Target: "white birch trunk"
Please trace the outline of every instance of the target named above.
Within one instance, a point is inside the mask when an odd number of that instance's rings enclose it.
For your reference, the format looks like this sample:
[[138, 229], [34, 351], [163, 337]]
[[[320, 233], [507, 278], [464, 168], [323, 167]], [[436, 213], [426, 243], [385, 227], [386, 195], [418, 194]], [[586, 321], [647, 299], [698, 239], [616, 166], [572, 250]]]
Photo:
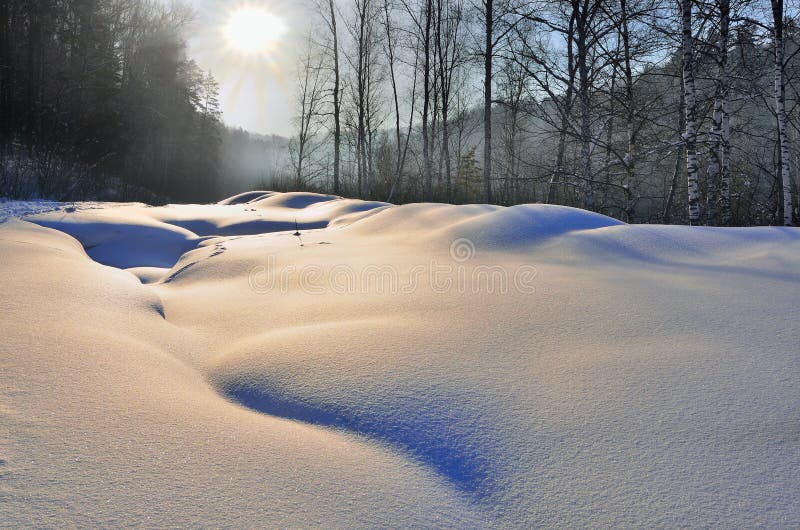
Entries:
[[778, 126], [783, 197], [783, 226], [792, 226], [792, 208], [789, 140], [787, 132], [787, 122], [785, 106], [784, 77], [783, 7], [783, 0], [772, 0], [772, 5], [774, 24], [775, 68], [775, 84], [774, 88]]
[[697, 159], [696, 146], [697, 137], [695, 85], [693, 71], [694, 64], [692, 30], [692, 0], [681, 0], [682, 22], [683, 62], [684, 106], [686, 118], [684, 137], [686, 148], [686, 155], [688, 186], [689, 218], [690, 225], [698, 225], [700, 220]]

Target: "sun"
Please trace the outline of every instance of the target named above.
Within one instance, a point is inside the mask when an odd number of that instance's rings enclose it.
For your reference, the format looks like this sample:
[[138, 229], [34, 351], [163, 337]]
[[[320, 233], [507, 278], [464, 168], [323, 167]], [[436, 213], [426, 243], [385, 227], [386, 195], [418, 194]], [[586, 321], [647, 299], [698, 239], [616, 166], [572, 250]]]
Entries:
[[287, 33], [288, 29], [283, 19], [263, 9], [256, 7], [241, 7], [232, 12], [224, 29], [225, 36], [229, 45], [234, 49], [247, 54], [256, 54], [266, 52], [276, 45], [283, 37]]

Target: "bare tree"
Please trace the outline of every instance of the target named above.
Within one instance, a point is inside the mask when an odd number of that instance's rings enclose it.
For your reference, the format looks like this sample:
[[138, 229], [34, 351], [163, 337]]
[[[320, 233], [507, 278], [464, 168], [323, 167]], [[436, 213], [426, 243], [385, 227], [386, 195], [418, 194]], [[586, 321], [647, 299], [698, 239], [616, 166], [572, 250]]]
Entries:
[[442, 129], [441, 158], [444, 164], [445, 180], [445, 197], [447, 201], [452, 200], [453, 193], [450, 148], [450, 117], [451, 97], [454, 79], [457, 69], [461, 66], [463, 50], [461, 34], [461, 28], [464, 10], [461, 0], [436, 0], [436, 48], [438, 63], [437, 75], [441, 99]]
[[591, 210], [595, 207], [592, 167], [592, 153], [595, 142], [593, 136], [591, 124], [592, 120], [591, 96], [592, 82], [590, 71], [591, 54], [605, 30], [594, 26], [600, 12], [601, 0], [571, 0], [572, 9], [575, 14], [575, 41], [578, 76], [578, 98], [580, 105], [581, 173], [584, 190], [584, 208]]
[[395, 47], [397, 44], [391, 18], [392, 9], [389, 0], [384, 0], [385, 30], [386, 34], [385, 51], [387, 55], [389, 66], [389, 72], [394, 106], [395, 122], [396, 161], [394, 169], [393, 181], [386, 201], [390, 202], [401, 186], [405, 163], [410, 143], [416, 100], [415, 96], [418, 68], [418, 53], [415, 52], [415, 60], [412, 72], [411, 100], [407, 130], [404, 141], [401, 132], [401, 115], [398, 86], [395, 63], [397, 55]]
[[325, 83], [323, 58], [316, 48], [310, 37], [307, 44], [307, 51], [303, 60], [298, 82], [299, 96], [299, 114], [296, 119], [297, 123], [297, 134], [292, 146], [295, 152], [294, 162], [295, 184], [296, 188], [303, 188], [307, 181], [310, 162], [313, 154], [319, 148], [319, 144], [315, 143], [320, 126], [319, 120], [322, 115], [325, 98]]
[[360, 196], [365, 197], [371, 196], [371, 185], [374, 169], [373, 150], [375, 133], [381, 121], [378, 115], [379, 103], [379, 87], [382, 80], [380, 70], [382, 66], [377, 57], [379, 48], [378, 20], [381, 12], [375, 0], [353, 0], [354, 16], [347, 26], [353, 45], [353, 50], [346, 56], [354, 78], [350, 88], [354, 106], [355, 148], [357, 186]]
[[416, 61], [422, 69], [422, 109], [421, 118], [422, 162], [423, 200], [432, 200], [431, 124], [433, 87], [436, 76], [431, 75], [431, 70], [435, 62], [435, 52], [433, 14], [433, 0], [422, 0], [421, 5], [413, 4], [406, 0], [401, 0], [405, 10], [409, 16], [418, 43], [417, 48], [422, 57], [421, 61]]
[[432, 167], [430, 155], [429, 120], [431, 105], [431, 90], [432, 92], [431, 65], [433, 56], [432, 43], [432, 16], [433, 0], [425, 0], [423, 20], [424, 30], [422, 35], [423, 65], [423, 102], [422, 125], [423, 153], [424, 174], [423, 175], [423, 196], [424, 200], [432, 200]]
[[635, 125], [635, 109], [634, 82], [632, 64], [632, 49], [630, 29], [630, 13], [627, 0], [619, 0], [620, 15], [619, 34], [621, 39], [622, 49], [622, 62], [625, 87], [624, 92], [625, 119], [627, 142], [627, 147], [623, 162], [626, 175], [627, 197], [625, 211], [628, 222], [634, 217], [635, 202], [632, 198], [635, 184], [635, 169], [637, 153], [637, 133]]
[[484, 151], [483, 172], [484, 202], [493, 203], [493, 197], [491, 181], [492, 177], [492, 89], [494, 45], [494, 0], [483, 0], [484, 12], [485, 41], [484, 58]]
[[337, 28], [337, 16], [334, 4], [334, 0], [329, 0], [329, 15], [328, 22], [332, 37], [332, 43], [331, 47], [333, 59], [333, 77], [334, 77], [332, 94], [333, 104], [334, 135], [333, 190], [336, 195], [340, 193], [341, 138], [341, 103], [340, 98], [341, 94], [340, 79], [339, 54], [339, 46]]
[[504, 157], [503, 178], [503, 196], [502, 201], [506, 204], [512, 204], [519, 194], [518, 188], [520, 176], [522, 140], [522, 133], [523, 105], [526, 92], [528, 78], [525, 74], [525, 70], [517, 62], [505, 61], [500, 71], [499, 94], [502, 113]]

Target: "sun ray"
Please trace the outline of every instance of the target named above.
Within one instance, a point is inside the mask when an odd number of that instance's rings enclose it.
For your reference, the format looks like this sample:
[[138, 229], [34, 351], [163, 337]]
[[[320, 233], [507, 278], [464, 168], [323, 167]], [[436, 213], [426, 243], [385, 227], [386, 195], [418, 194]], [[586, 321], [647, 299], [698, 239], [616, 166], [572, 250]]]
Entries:
[[263, 54], [273, 50], [286, 34], [288, 29], [283, 19], [260, 7], [247, 6], [238, 8], [232, 11], [226, 24], [223, 29], [228, 46], [239, 52], [247, 54]]
[[[288, 123], [292, 74], [295, 67], [292, 53], [305, 22], [297, 3], [290, 0], [205, 0], [201, 5], [199, 30], [194, 34], [191, 44], [193, 54], [202, 58], [201, 66], [213, 72], [220, 84], [222, 107], [230, 123], [251, 127], [255, 130], [271, 129], [273, 123]], [[288, 129], [282, 129], [281, 134], [288, 134]]]

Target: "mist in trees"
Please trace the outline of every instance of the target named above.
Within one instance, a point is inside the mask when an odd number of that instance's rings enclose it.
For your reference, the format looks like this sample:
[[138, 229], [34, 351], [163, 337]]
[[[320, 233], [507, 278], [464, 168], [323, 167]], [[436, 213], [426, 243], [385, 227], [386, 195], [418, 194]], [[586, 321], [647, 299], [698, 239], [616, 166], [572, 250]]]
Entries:
[[154, 0], [79, 0], [66, 2], [56, 0], [0, 1], [0, 194], [24, 198], [34, 196], [62, 199], [92, 198], [197, 201], [216, 198], [220, 186], [222, 129], [216, 81], [186, 56], [184, 34], [193, 13], [177, 5], [169, 7]]

